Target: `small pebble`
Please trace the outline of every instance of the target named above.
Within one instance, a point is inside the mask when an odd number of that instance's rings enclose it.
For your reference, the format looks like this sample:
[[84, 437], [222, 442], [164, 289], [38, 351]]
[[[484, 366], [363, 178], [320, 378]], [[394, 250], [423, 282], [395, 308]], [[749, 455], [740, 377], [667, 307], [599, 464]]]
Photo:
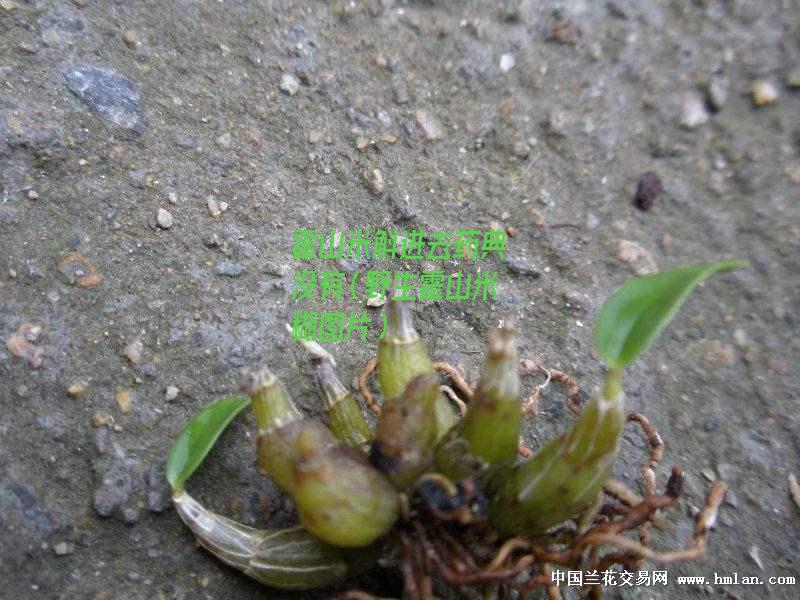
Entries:
[[710, 117], [702, 97], [696, 92], [690, 91], [681, 94], [681, 113], [680, 124], [687, 129], [694, 129], [708, 122]]
[[123, 41], [129, 46], [133, 47], [138, 45], [141, 43], [139, 37], [138, 33], [134, 30], [129, 29], [124, 32], [122, 36]]
[[500, 69], [503, 73], [507, 73], [514, 67], [515, 63], [515, 59], [513, 55], [509, 53], [506, 53], [501, 56], [499, 64]]
[[74, 545], [70, 544], [66, 542], [60, 542], [53, 546], [54, 553], [58, 556], [63, 556], [73, 554], [75, 550]]
[[373, 196], [378, 197], [385, 191], [385, 182], [379, 169], [372, 169], [374, 170], [362, 172], [362, 178], [367, 188]]
[[110, 427], [114, 425], [114, 420], [112, 416], [106, 413], [101, 412], [97, 412], [91, 417], [91, 422], [92, 426], [96, 428], [105, 427]]
[[372, 308], [379, 308], [385, 304], [386, 300], [385, 296], [377, 293], [373, 293], [373, 295], [369, 297], [366, 301], [366, 306]]
[[438, 140], [444, 138], [444, 130], [439, 121], [431, 114], [423, 110], [419, 110], [414, 113], [415, 121], [422, 131], [423, 137], [429, 140]]
[[711, 80], [708, 90], [708, 94], [709, 102], [716, 111], [720, 111], [727, 101], [729, 89], [729, 83], [728, 79], [720, 75], [714, 75]]
[[207, 206], [209, 214], [213, 217], [218, 217], [229, 208], [228, 203], [224, 202], [218, 202], [213, 195], [207, 197]]
[[34, 201], [38, 200], [39, 196], [37, 192], [36, 191], [31, 189], [30, 191], [29, 189], [27, 196], [29, 200]]
[[116, 403], [120, 411], [124, 414], [126, 414], [130, 412], [132, 405], [132, 400], [131, 393], [127, 390], [119, 390], [116, 392], [115, 399]]
[[168, 229], [172, 227], [174, 223], [174, 219], [171, 213], [163, 208], [159, 208], [156, 219], [158, 226], [164, 229]]
[[530, 153], [529, 147], [525, 140], [517, 139], [513, 141], [511, 149], [514, 156], [523, 159], [528, 157]]
[[173, 385], [171, 385], [166, 388], [165, 395], [166, 401], [172, 401], [178, 396], [179, 392], [179, 388]]
[[137, 337], [126, 345], [123, 351], [123, 355], [133, 364], [138, 364], [141, 360], [143, 352], [143, 343], [140, 337]]
[[628, 263], [632, 271], [637, 275], [643, 275], [656, 272], [658, 268], [654, 259], [650, 252], [637, 243], [629, 240], [619, 240], [617, 247], [617, 257], [624, 262]]
[[279, 89], [291, 96], [295, 95], [299, 89], [299, 81], [293, 74], [285, 73], [281, 78], [279, 85]]
[[775, 103], [778, 99], [779, 93], [775, 85], [768, 81], [760, 80], [754, 83], [752, 87], [752, 95], [755, 106], [759, 107], [769, 105]]
[[73, 382], [67, 387], [66, 392], [67, 396], [71, 398], [79, 398], [83, 394], [85, 390], [85, 386], [80, 382]]
[[35, 343], [39, 340], [42, 330], [41, 326], [35, 325], [28, 330], [25, 335], [27, 341], [31, 343]]
[[44, 348], [33, 344], [38, 338], [41, 332], [41, 327], [30, 323], [21, 323], [16, 332], [7, 337], [5, 345], [8, 350], [14, 355], [18, 357], [27, 359], [32, 368], [37, 368], [41, 366], [44, 352]]

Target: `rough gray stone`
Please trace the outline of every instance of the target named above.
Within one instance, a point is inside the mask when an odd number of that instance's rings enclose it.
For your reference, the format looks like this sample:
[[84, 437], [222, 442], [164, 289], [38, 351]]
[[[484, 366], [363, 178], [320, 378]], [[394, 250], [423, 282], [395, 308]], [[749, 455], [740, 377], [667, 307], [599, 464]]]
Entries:
[[67, 88], [93, 110], [97, 112], [103, 119], [119, 127], [139, 131], [142, 126], [140, 120], [140, 108], [141, 92], [136, 84], [116, 71], [108, 67], [99, 67], [83, 64], [74, 64], [67, 67], [64, 72]]
[[244, 271], [244, 266], [239, 263], [227, 260], [223, 260], [215, 264], [213, 271], [217, 275], [229, 277], [239, 277]]

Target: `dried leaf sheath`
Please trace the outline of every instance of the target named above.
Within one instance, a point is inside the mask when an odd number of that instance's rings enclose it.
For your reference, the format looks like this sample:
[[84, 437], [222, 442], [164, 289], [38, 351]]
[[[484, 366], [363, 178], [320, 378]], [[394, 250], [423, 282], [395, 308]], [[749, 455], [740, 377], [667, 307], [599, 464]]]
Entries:
[[173, 498], [175, 508], [181, 518], [196, 536], [199, 543], [222, 561], [240, 570], [249, 576], [270, 587], [288, 590], [303, 590], [330, 586], [342, 581], [374, 562], [378, 554], [375, 548], [354, 551], [337, 548], [323, 542], [301, 527], [278, 530], [259, 530], [240, 524], [206, 509], [187, 493], [183, 493]]
[[330, 361], [323, 357], [312, 356], [311, 362], [317, 384], [324, 403], [326, 412], [332, 433], [340, 440], [363, 451], [367, 451], [372, 438], [372, 432], [351, 392], [341, 383], [337, 376], [333, 365]]

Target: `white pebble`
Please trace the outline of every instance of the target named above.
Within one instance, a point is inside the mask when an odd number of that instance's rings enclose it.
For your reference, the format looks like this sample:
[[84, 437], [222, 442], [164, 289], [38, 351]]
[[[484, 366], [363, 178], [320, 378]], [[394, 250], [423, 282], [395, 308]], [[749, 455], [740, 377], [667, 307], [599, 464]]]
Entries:
[[501, 56], [499, 66], [502, 72], [505, 73], [509, 72], [515, 65], [515, 59], [513, 55], [509, 53], [506, 53]]
[[694, 129], [703, 124], [708, 123], [710, 116], [705, 105], [703, 98], [695, 92], [684, 92], [681, 96], [681, 115], [680, 124], [687, 129]]
[[219, 217], [222, 211], [220, 204], [217, 201], [213, 195], [207, 197], [207, 206], [209, 214], [213, 217]]
[[162, 208], [159, 208], [156, 219], [158, 226], [164, 229], [168, 229], [172, 227], [174, 223], [173, 215], [168, 211]]
[[291, 96], [295, 95], [299, 89], [299, 82], [297, 78], [293, 75], [286, 72], [281, 78], [279, 85], [279, 88]]

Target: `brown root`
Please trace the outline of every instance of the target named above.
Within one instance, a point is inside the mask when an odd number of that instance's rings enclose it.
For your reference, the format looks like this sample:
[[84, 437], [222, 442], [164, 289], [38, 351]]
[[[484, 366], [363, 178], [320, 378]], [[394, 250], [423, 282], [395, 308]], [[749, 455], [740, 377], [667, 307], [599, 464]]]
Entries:
[[367, 361], [362, 369], [359, 373], [357, 378], [358, 390], [363, 399], [370, 410], [375, 416], [379, 416], [381, 411], [380, 406], [376, 403], [368, 385], [369, 378], [372, 373], [377, 367], [378, 361], [376, 357], [372, 357]]
[[436, 362], [432, 364], [436, 370], [447, 377], [451, 381], [453, 389], [462, 395], [468, 403], [472, 398], [474, 391], [455, 368], [447, 363], [443, 362]]

